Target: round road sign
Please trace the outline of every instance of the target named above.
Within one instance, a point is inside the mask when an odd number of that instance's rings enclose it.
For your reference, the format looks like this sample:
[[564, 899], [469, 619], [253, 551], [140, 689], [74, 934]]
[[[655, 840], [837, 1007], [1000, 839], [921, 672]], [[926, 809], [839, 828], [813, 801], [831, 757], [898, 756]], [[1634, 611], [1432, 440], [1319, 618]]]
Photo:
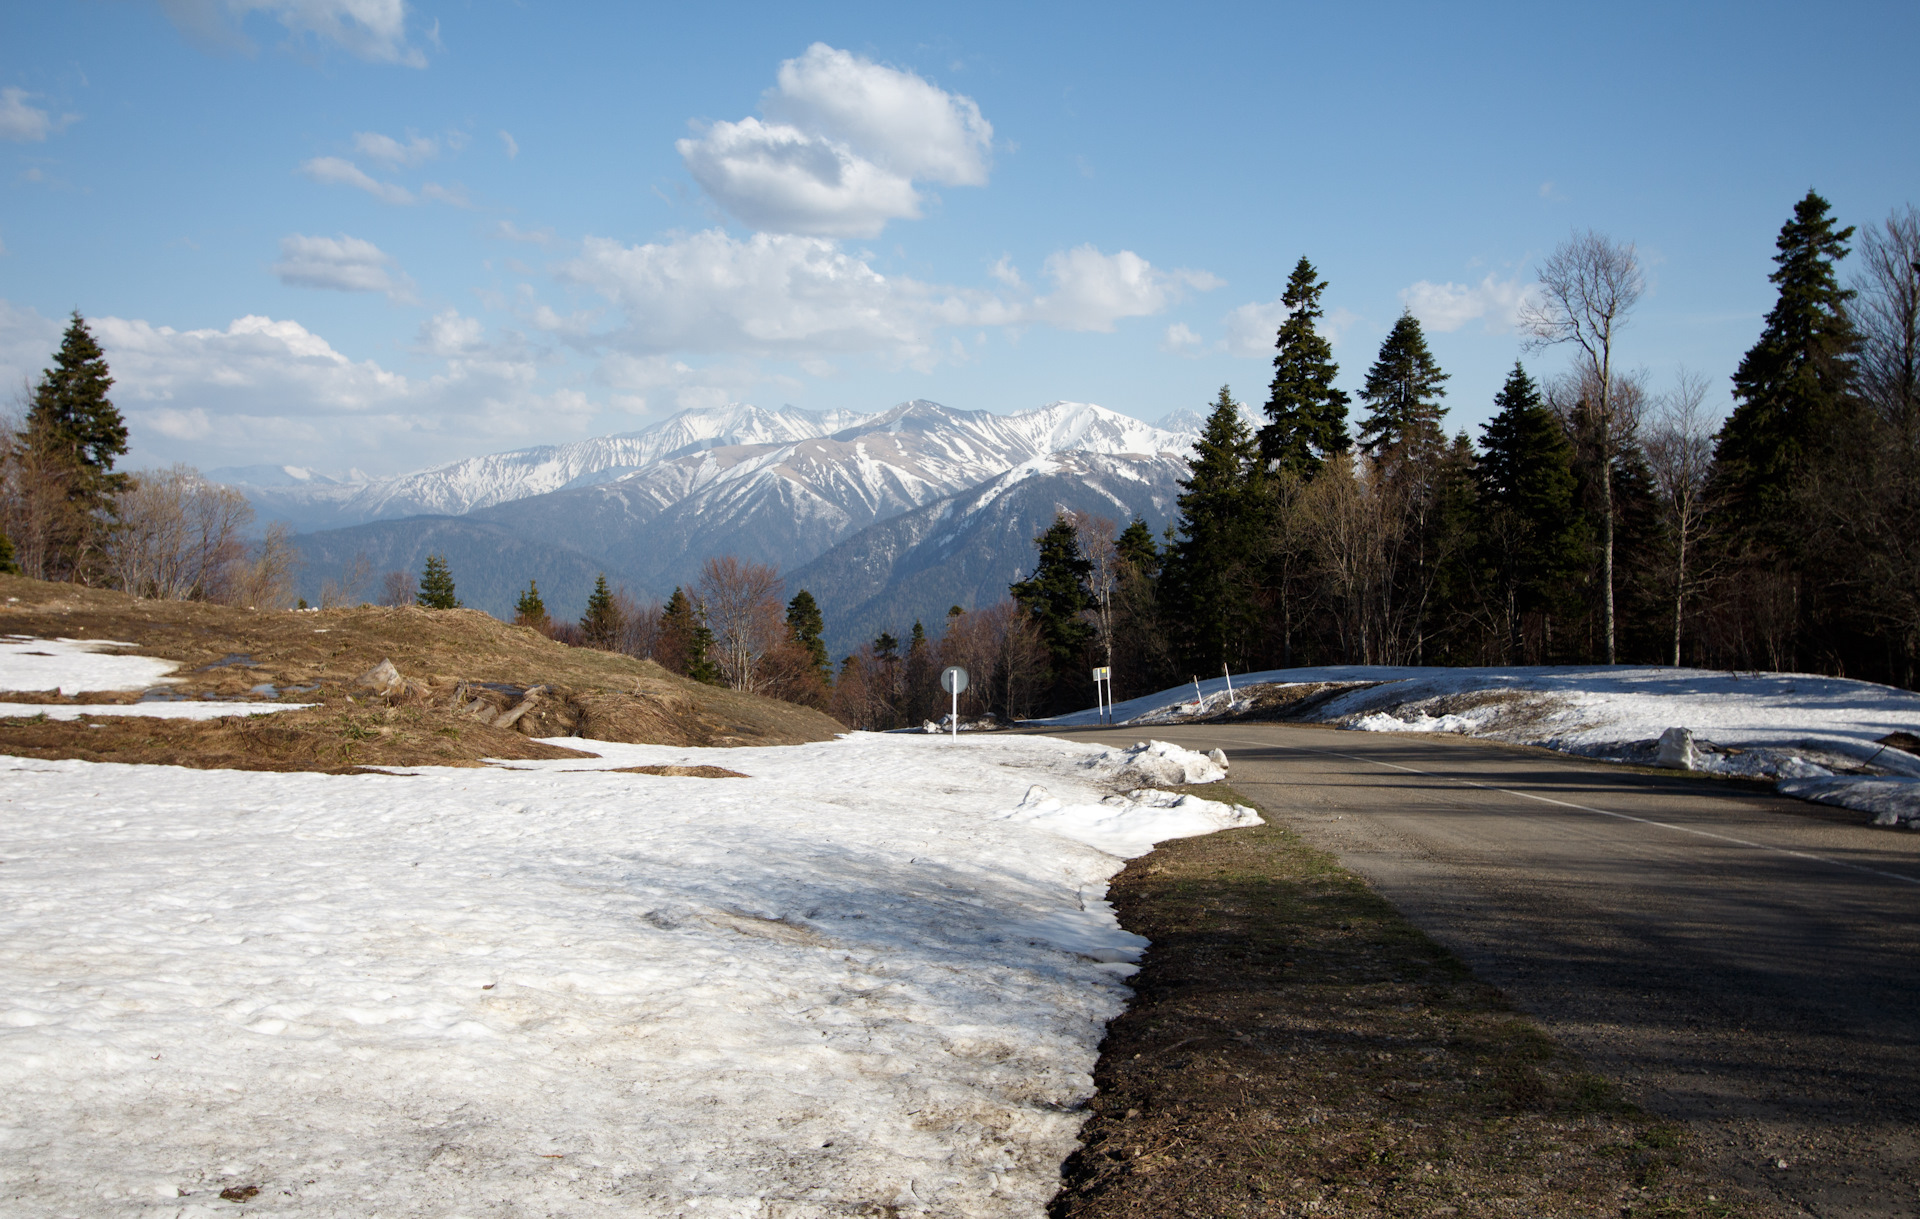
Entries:
[[951, 694], [957, 694], [966, 690], [969, 684], [969, 677], [967, 672], [963, 667], [951, 666], [943, 670], [940, 679], [941, 689]]

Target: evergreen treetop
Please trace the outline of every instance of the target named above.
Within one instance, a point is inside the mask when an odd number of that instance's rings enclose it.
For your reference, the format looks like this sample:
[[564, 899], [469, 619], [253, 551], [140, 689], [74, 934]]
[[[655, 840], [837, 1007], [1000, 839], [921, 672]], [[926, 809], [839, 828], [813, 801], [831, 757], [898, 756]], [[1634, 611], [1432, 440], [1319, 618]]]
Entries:
[[461, 604], [456, 597], [454, 580], [444, 559], [436, 554], [430, 554], [426, 559], [415, 603], [427, 609], [449, 609], [460, 608]]
[[116, 490], [119, 483], [109, 480], [115, 459], [128, 452], [127, 429], [123, 418], [106, 394], [113, 382], [103, 353], [80, 314], [76, 310], [55, 355], [53, 368], [45, 370], [31, 397], [27, 421], [30, 440], [38, 449], [87, 475], [88, 490]]
[[1081, 550], [1078, 533], [1070, 519], [1062, 512], [1048, 529], [1034, 539], [1039, 557], [1032, 576], [1009, 587], [1012, 598], [1034, 619], [1057, 670], [1063, 671], [1093, 637], [1095, 627], [1082, 616], [1095, 603], [1087, 582], [1093, 567]]
[[800, 589], [789, 603], [786, 614], [786, 624], [789, 637], [811, 657], [813, 666], [826, 679], [831, 680], [832, 671], [828, 653], [823, 640], [824, 620], [816, 601], [808, 590]]
[[1257, 433], [1262, 460], [1305, 476], [1317, 472], [1327, 454], [1344, 451], [1350, 444], [1347, 428], [1348, 395], [1332, 385], [1338, 371], [1329, 342], [1319, 334], [1316, 324], [1324, 314], [1319, 300], [1327, 285], [1303, 255], [1290, 277], [1281, 302], [1288, 312], [1276, 335], [1275, 373], [1265, 411], [1270, 421]]
[[1256, 614], [1252, 590], [1268, 500], [1267, 486], [1258, 449], [1227, 386], [1222, 386], [1190, 461], [1190, 476], [1180, 484], [1178, 530], [1168, 549], [1160, 579], [1190, 662], [1209, 671], [1224, 660], [1243, 660]]
[[1372, 409], [1361, 430], [1361, 448], [1370, 455], [1401, 448], [1420, 455], [1435, 452], [1445, 443], [1440, 424], [1446, 409], [1440, 403], [1448, 375], [1440, 370], [1427, 345], [1421, 325], [1408, 310], [1400, 316], [1383, 343], [1359, 396]]
[[1116, 550], [1119, 560], [1139, 574], [1150, 578], [1157, 575], [1161, 560], [1161, 554], [1152, 532], [1147, 526], [1143, 518], [1136, 516], [1116, 540]]
[[528, 589], [521, 594], [515, 604], [514, 624], [543, 630], [549, 623], [549, 618], [542, 598], [537, 588], [537, 581], [531, 579]]
[[1768, 277], [1779, 289], [1758, 341], [1745, 355], [1733, 378], [1735, 405], [1716, 442], [1716, 478], [1740, 518], [1750, 527], [1782, 517], [1791, 487], [1809, 457], [1854, 405], [1855, 355], [1861, 343], [1846, 309], [1853, 292], [1838, 285], [1834, 264], [1847, 256], [1854, 227], [1836, 229], [1826, 200], [1810, 189], [1777, 236], [1776, 270]]
[[621, 630], [621, 617], [603, 573], [599, 573], [579, 624], [586, 646], [607, 650], [614, 649]]

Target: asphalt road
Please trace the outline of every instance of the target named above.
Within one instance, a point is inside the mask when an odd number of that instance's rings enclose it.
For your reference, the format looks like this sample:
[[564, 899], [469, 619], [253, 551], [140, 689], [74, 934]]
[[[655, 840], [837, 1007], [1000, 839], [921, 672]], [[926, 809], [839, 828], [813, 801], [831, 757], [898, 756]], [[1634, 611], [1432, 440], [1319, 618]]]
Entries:
[[[1150, 736], [1230, 755], [1232, 784], [1311, 842], [1329, 850], [1645, 1108], [1689, 1123], [1703, 1152], [1729, 1176], [1788, 1210], [1820, 1216], [1920, 1216], [1920, 833], [1869, 828], [1853, 817], [1701, 778], [1654, 775], [1458, 738], [1342, 732], [1307, 724], [1153, 727]], [[1150, 734], [1138, 728], [1060, 732], [1075, 739], [1127, 745]]]

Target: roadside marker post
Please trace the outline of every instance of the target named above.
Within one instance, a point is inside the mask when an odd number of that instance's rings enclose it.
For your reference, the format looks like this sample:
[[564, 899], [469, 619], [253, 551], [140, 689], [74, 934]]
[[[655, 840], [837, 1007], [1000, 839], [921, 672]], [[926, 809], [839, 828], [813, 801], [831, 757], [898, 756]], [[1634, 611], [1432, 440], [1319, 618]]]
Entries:
[[[1101, 721], [1104, 725], [1110, 722], [1112, 705], [1110, 666], [1093, 668], [1092, 673], [1096, 688], [1097, 705]], [[1103, 683], [1105, 683], [1103, 696]]]
[[952, 695], [951, 730], [952, 738], [957, 742], [958, 724], [958, 697], [969, 685], [969, 675], [962, 666], [950, 666], [943, 670], [940, 680], [941, 687]]

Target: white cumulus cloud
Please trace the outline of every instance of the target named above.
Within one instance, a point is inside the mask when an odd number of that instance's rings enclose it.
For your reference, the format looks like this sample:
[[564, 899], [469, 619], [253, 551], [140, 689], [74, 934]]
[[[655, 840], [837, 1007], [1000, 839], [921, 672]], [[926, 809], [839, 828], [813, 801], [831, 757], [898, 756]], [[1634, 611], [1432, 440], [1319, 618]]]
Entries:
[[367, 61], [425, 68], [425, 55], [408, 43], [406, 0], [159, 0], [161, 7], [180, 30], [204, 44], [220, 49], [251, 52], [254, 46], [242, 30], [248, 15], [258, 12], [273, 17], [290, 33], [309, 35]]
[[395, 300], [411, 300], [413, 283], [394, 269], [392, 257], [370, 242], [352, 237], [327, 238], [293, 234], [280, 240], [281, 259], [271, 269], [287, 285], [353, 292], [380, 292]]
[[816, 43], [803, 56], [782, 63], [777, 85], [762, 97], [765, 118], [711, 123], [697, 136], [675, 144], [693, 177], [716, 203], [746, 223], [764, 231], [819, 236], [872, 237], [890, 220], [919, 217], [922, 199], [915, 180], [950, 185], [983, 185], [993, 131], [971, 99], [945, 92], [916, 75]]
[[970, 98], [945, 92], [915, 74], [878, 64], [816, 42], [801, 57], [784, 62], [779, 72], [777, 87], [764, 95], [762, 109], [769, 117], [844, 143], [893, 172], [909, 177], [949, 185], [984, 185], [993, 129]]
[[1534, 289], [1532, 285], [1515, 280], [1501, 280], [1490, 273], [1479, 285], [1465, 285], [1450, 283], [1436, 284], [1422, 280], [1403, 290], [1400, 295], [1407, 307], [1425, 328], [1443, 332], [1455, 330], [1472, 321], [1484, 319], [1489, 331], [1512, 329], [1517, 325], [1519, 311]]
[[1119, 319], [1157, 314], [1192, 290], [1207, 291], [1224, 283], [1208, 272], [1187, 270], [1162, 271], [1128, 249], [1108, 256], [1090, 244], [1048, 256], [1042, 271], [1053, 281], [1053, 291], [1033, 302], [1026, 312], [1033, 319], [1076, 331], [1111, 331]]
[[822, 236], [871, 237], [878, 234], [889, 220], [919, 217], [920, 197], [909, 180], [855, 154], [846, 145], [782, 124], [768, 124], [750, 117], [738, 122], [714, 122], [699, 139], [681, 139], [676, 145], [695, 180], [728, 211], [758, 230]]
[[479, 319], [466, 317], [451, 307], [423, 322], [418, 335], [419, 346], [434, 354], [445, 357], [468, 355], [481, 350], [485, 345], [485, 326]]
[[410, 205], [415, 201], [412, 193], [400, 186], [376, 180], [351, 162], [340, 157], [317, 157], [304, 162], [299, 170], [312, 180], [325, 184], [350, 186], [363, 190], [384, 202], [400, 205]]

